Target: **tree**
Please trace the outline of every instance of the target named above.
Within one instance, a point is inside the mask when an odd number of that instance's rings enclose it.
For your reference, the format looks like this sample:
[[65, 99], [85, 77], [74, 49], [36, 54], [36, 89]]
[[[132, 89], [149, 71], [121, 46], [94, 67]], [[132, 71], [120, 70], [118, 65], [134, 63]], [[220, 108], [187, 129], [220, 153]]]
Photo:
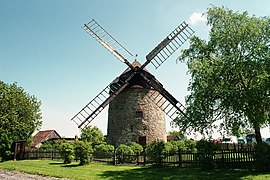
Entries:
[[100, 144], [104, 141], [104, 137], [100, 129], [98, 129], [95, 125], [94, 127], [90, 126], [87, 127], [82, 130], [81, 136], [81, 140], [87, 142], [91, 143], [93, 147]]
[[27, 140], [31, 137], [32, 133], [40, 127], [42, 122], [41, 119], [41, 112], [40, 110], [41, 102], [37, 100], [37, 98], [25, 92], [23, 88], [18, 87], [16, 83], [11, 84], [7, 84], [1, 81], [0, 82], [0, 135], [1, 133], [0, 142], [0, 155], [2, 158], [2, 160], [6, 160], [10, 158], [11, 153], [10, 149], [12, 142], [19, 140]]
[[269, 123], [270, 101], [270, 20], [267, 16], [259, 18], [254, 16], [249, 17], [247, 12], [240, 13], [229, 10], [223, 7], [210, 7], [207, 12], [207, 23], [211, 27], [209, 41], [203, 40], [195, 36], [191, 38], [190, 48], [184, 50], [179, 59], [186, 62], [191, 76], [189, 87], [191, 93], [186, 99], [187, 110], [186, 108], [187, 118], [182, 115], [174, 121], [183, 129], [190, 127], [194, 129], [202, 131], [212, 127], [214, 122], [218, 120], [222, 121], [221, 125], [234, 132], [238, 132], [240, 127], [245, 127], [250, 125], [255, 131], [257, 143], [262, 142], [260, 128]]

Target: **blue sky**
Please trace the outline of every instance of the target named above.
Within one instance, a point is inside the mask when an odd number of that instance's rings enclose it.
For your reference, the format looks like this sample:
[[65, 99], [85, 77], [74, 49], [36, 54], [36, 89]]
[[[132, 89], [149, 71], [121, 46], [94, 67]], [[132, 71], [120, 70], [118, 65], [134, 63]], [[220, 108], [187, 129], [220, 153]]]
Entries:
[[[146, 1], [140, 0], [52, 0], [0, 0], [0, 80], [9, 83], [16, 82], [28, 92], [42, 101], [43, 124], [41, 130], [56, 129], [61, 136], [72, 137], [80, 133], [75, 123], [70, 120], [78, 111], [115, 78], [126, 69], [126, 65], [119, 61], [86, 33], [80, 26], [94, 18], [124, 46], [133, 54], [138, 54], [138, 60], [143, 63], [147, 54], [177, 26], [183, 21], [189, 22], [195, 31], [195, 35], [204, 39], [208, 38], [208, 30], [203, 19], [197, 14], [204, 13], [211, 5], [227, 7], [236, 11], [248, 11], [250, 15], [263, 16], [269, 16], [270, 1], [266, 0], [249, 1], [245, 0], [218, 0], [214, 1], [206, 0], [150, 0]], [[187, 89], [189, 77], [186, 75], [187, 69], [186, 65], [182, 63], [176, 63], [176, 59], [181, 51], [177, 52], [156, 71], [150, 64], [147, 69], [156, 76], [168, 91], [172, 93], [180, 102], [184, 103], [184, 97], [188, 94]], [[91, 124], [98, 126], [106, 135], [107, 121], [107, 108]], [[187, 43], [182, 48], [187, 47]]]

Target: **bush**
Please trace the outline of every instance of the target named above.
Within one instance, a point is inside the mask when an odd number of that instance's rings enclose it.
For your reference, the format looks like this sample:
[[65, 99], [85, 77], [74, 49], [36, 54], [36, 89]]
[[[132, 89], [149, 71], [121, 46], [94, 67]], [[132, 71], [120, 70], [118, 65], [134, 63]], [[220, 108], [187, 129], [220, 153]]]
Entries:
[[158, 165], [158, 166], [162, 165], [162, 161], [166, 156], [165, 142], [163, 141], [154, 141], [152, 142], [148, 145], [146, 150], [147, 152], [148, 157], [154, 162], [154, 164]]
[[134, 155], [134, 153], [131, 147], [127, 145], [123, 144], [120, 144], [116, 149], [116, 155], [120, 163], [124, 163], [131, 162], [136, 158], [132, 155]]
[[112, 155], [114, 152], [114, 146], [104, 143], [103, 144], [97, 145], [96, 145], [94, 149], [95, 155], [99, 156], [100, 155]]
[[65, 142], [67, 143], [62, 143], [59, 148], [60, 155], [62, 159], [63, 159], [65, 164], [67, 164], [71, 163], [74, 158], [74, 146], [72, 144]]
[[143, 153], [143, 148], [140, 144], [133, 142], [131, 142], [130, 147], [134, 153], [134, 154], [139, 155], [142, 151]]
[[261, 171], [270, 171], [270, 147], [267, 143], [263, 142], [262, 143], [256, 144], [255, 149], [256, 166], [256, 170]]
[[165, 151], [168, 153], [166, 154], [174, 155], [178, 150], [178, 148], [177, 143], [178, 145], [177, 141], [170, 141], [172, 142], [167, 142], [165, 145]]
[[196, 148], [196, 142], [193, 140], [185, 139], [184, 142], [185, 151], [194, 151]]
[[80, 161], [80, 165], [82, 165], [89, 164], [91, 161], [93, 150], [91, 144], [83, 141], [79, 141], [75, 143], [75, 155], [77, 160], [77, 157]]
[[197, 153], [197, 159], [199, 163], [199, 166], [203, 168], [201, 169], [211, 169], [215, 168], [215, 164], [213, 160], [214, 152], [214, 151], [218, 150], [218, 146], [214, 142], [205, 140], [201, 140], [196, 143], [196, 148], [198, 152]]

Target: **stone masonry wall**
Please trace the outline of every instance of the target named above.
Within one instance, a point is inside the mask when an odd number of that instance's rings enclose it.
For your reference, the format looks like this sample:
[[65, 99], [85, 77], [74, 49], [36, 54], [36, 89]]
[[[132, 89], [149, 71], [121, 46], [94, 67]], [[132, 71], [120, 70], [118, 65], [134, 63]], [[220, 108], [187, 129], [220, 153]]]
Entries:
[[[165, 115], [163, 111], [153, 102], [147, 96], [148, 93], [153, 93], [154, 90], [145, 89], [141, 88], [134, 88], [134, 87], [125, 90], [118, 95], [109, 105], [108, 121], [107, 138], [107, 142], [114, 145], [118, 146], [120, 144], [127, 144], [133, 141], [138, 142], [139, 136], [146, 136], [146, 143], [156, 140], [161, 140], [166, 141], [166, 132]], [[143, 118], [136, 118], [136, 111], [143, 111]]]

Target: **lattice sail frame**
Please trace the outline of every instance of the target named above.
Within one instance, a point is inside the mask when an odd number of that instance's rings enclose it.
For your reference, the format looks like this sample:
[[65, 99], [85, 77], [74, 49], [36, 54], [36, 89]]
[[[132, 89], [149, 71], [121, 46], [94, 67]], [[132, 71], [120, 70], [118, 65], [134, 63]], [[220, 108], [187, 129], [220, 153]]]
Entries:
[[155, 80], [155, 78], [149, 79], [141, 73], [146, 66], [151, 62], [156, 69], [170, 57], [194, 32], [185, 22], [181, 24], [174, 30], [156, 47], [146, 56], [146, 62], [140, 67], [133, 67], [129, 60], [132, 60], [133, 55], [117, 41], [104, 29], [93, 19], [88, 23], [83, 25], [82, 28], [103, 46], [117, 58], [122, 62], [128, 65], [132, 72], [129, 78], [124, 81], [115, 80], [107, 86], [92, 100], [80, 111], [71, 119], [73, 121], [82, 129], [88, 125], [112, 100], [128, 86], [130, 80], [136, 74], [140, 74], [141, 77], [145, 79], [147, 83], [157, 91], [147, 96], [173, 120], [177, 117], [179, 113], [185, 114], [185, 107], [178, 101]]

